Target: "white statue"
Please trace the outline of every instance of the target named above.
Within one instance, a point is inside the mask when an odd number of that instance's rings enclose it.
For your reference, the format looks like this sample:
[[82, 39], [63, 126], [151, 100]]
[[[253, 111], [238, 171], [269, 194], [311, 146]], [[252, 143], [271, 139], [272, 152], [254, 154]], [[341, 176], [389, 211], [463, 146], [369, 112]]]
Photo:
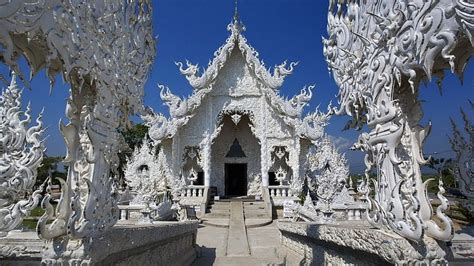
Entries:
[[28, 128], [31, 121], [30, 106], [27, 106], [26, 111], [22, 111], [21, 104], [21, 96], [22, 92], [18, 87], [16, 80], [16, 75], [12, 74], [11, 84], [2, 93], [0, 100], [0, 209], [0, 237], [4, 236], [10, 231], [18, 226], [22, 221], [38, 204], [41, 197], [38, 190], [31, 195], [32, 189], [36, 181], [37, 169], [40, 165], [43, 159], [44, 147], [44, 142], [41, 138], [44, 131], [42, 124], [42, 111], [36, 120], [37, 125]]

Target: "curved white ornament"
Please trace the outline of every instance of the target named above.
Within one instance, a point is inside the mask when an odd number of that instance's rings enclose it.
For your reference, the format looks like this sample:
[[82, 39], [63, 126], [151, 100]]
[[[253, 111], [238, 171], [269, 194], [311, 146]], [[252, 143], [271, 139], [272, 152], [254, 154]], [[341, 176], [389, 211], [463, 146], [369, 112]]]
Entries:
[[21, 100], [22, 92], [18, 87], [16, 80], [16, 75], [12, 74], [11, 84], [2, 93], [0, 100], [0, 237], [4, 236], [10, 231], [16, 228], [23, 220], [38, 204], [41, 198], [42, 185], [40, 190], [36, 191], [29, 195], [36, 181], [37, 170], [43, 159], [43, 154], [45, 151], [44, 142], [41, 138], [44, 131], [42, 124], [42, 111], [36, 120], [37, 125], [27, 128], [31, 121], [30, 106], [28, 105], [25, 112], [21, 110]]
[[434, 74], [441, 76], [447, 66], [452, 72], [461, 75], [468, 60], [474, 52], [473, 32], [474, 10], [473, 5], [464, 0], [420, 1], [373, 0], [365, 1], [330, 1], [328, 13], [328, 38], [323, 40], [326, 60], [335, 80], [339, 87], [340, 106], [336, 113], [349, 115], [354, 118], [348, 127], [362, 127], [366, 122], [371, 130], [369, 133], [362, 133], [353, 148], [367, 152], [365, 160], [367, 177], [370, 170], [376, 168], [377, 178], [374, 182], [376, 196], [369, 201], [371, 209], [369, 219], [374, 225], [387, 228], [409, 239], [419, 241], [425, 234], [440, 240], [449, 241], [453, 236], [448, 232], [454, 230], [449, 222], [443, 224], [443, 228], [430, 226], [433, 213], [427, 195], [425, 186], [421, 178], [420, 165], [427, 163], [422, 154], [423, 143], [430, 130], [430, 125], [423, 127], [418, 124], [422, 116], [421, 104], [418, 100], [419, 81], [431, 79]]

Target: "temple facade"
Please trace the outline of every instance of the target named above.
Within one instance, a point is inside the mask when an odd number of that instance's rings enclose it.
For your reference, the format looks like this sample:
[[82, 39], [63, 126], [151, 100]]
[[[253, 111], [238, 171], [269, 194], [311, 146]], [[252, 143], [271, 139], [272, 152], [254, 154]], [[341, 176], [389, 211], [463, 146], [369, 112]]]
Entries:
[[219, 196], [243, 196], [261, 193], [255, 187], [267, 187], [276, 185], [289, 187], [286, 194], [297, 195], [302, 189], [306, 170], [304, 164], [308, 150], [322, 137], [329, 115], [316, 111], [303, 116], [303, 110], [311, 99], [313, 86], [304, 87], [299, 94], [289, 99], [280, 95], [279, 90], [287, 76], [291, 74], [297, 63], [276, 65], [272, 70], [268, 69], [260, 59], [256, 50], [248, 44], [243, 34], [245, 28], [236, 14], [227, 28], [230, 34], [225, 43], [214, 53], [214, 57], [201, 75], [198, 66], [189, 62], [176, 64], [191, 86], [193, 91], [189, 97], [184, 99], [173, 94], [168, 87], [159, 84], [161, 100], [169, 107], [169, 117], [154, 112], [148, 107], [142, 118], [150, 128], [149, 135], [155, 145], [159, 145], [164, 154], [171, 173], [176, 179], [185, 178], [187, 185], [202, 185], [207, 188], [215, 187]]

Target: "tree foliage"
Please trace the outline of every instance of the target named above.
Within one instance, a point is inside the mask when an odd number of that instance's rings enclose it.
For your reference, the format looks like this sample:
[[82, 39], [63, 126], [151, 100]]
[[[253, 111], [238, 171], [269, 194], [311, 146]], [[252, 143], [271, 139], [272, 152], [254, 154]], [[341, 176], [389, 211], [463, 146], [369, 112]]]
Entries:
[[63, 169], [59, 169], [59, 165], [65, 157], [57, 156], [50, 156], [44, 155], [42, 163], [40, 167], [38, 168], [37, 172], [37, 176], [35, 185], [36, 187], [40, 185], [51, 175], [53, 178], [53, 183], [58, 183], [58, 181], [54, 178], [59, 177], [65, 179], [67, 170], [65, 167]]
[[118, 174], [119, 185], [125, 186], [124, 177], [124, 169], [123, 169], [126, 164], [127, 160], [132, 154], [135, 148], [141, 144], [148, 132], [148, 126], [139, 123], [131, 126], [131, 127], [120, 130], [120, 132], [122, 137], [120, 141], [120, 146], [118, 154], [119, 159]]

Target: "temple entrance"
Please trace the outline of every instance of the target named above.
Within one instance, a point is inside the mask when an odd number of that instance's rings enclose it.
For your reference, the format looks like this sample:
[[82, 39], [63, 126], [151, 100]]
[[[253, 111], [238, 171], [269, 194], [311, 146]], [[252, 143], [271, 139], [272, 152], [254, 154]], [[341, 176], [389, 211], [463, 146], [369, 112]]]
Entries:
[[247, 164], [241, 163], [225, 163], [225, 196], [243, 196], [247, 195]]

